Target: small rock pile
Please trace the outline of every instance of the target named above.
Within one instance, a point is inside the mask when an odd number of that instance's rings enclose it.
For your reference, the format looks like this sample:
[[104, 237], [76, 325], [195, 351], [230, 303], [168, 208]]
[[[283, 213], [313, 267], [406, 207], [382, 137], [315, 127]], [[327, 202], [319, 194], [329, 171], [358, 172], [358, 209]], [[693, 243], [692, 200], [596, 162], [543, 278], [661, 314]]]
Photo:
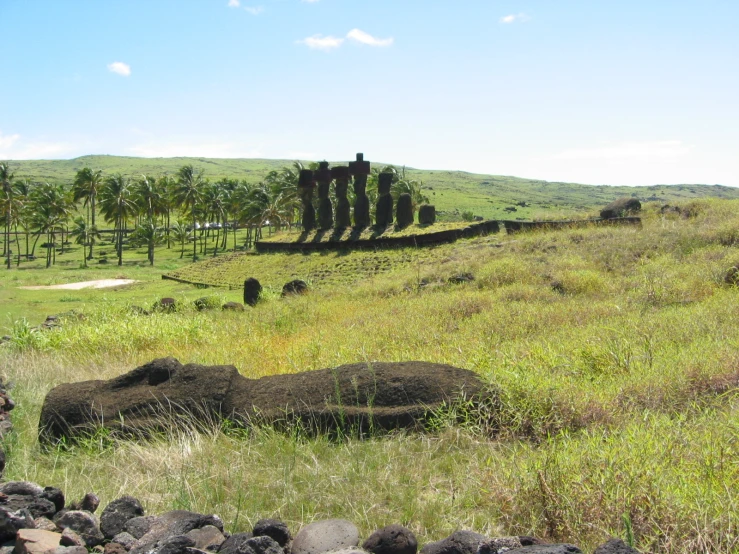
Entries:
[[[360, 545], [359, 529], [350, 521], [339, 519], [318, 521], [302, 527], [294, 538], [286, 524], [279, 520], [263, 519], [258, 521], [251, 532], [228, 533], [220, 517], [181, 510], [170, 511], [159, 515], [146, 515], [141, 503], [135, 497], [125, 496], [114, 500], [103, 509], [99, 519], [95, 514], [100, 503], [96, 494], [88, 493], [79, 501], [66, 505], [63, 491], [54, 487], [43, 487], [31, 482], [12, 481], [0, 485], [0, 554], [85, 554], [89, 551], [109, 554], [418, 554], [418, 542], [410, 530], [399, 525], [390, 525], [374, 532]], [[579, 547], [569, 544], [549, 544], [533, 537], [517, 536], [492, 538], [470, 531], [457, 531], [447, 538], [427, 544], [420, 550], [421, 554], [581, 554]], [[596, 549], [595, 554], [639, 554], [619, 539], [613, 539]]]

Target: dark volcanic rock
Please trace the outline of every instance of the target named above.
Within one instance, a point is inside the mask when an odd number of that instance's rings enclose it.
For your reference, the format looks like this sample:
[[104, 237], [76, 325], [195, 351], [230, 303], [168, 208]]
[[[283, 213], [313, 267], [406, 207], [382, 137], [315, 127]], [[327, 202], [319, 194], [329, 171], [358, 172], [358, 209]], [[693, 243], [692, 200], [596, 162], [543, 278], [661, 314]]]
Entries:
[[190, 530], [187, 534], [194, 542], [194, 547], [202, 550], [217, 551], [220, 546], [226, 539], [221, 530], [211, 525], [207, 525], [201, 528]]
[[26, 481], [10, 481], [0, 485], [0, 493], [7, 495], [16, 495], [39, 496], [43, 495], [44, 489], [38, 485], [38, 484]]
[[113, 501], [105, 507], [101, 515], [101, 520], [100, 527], [106, 539], [111, 539], [116, 535], [124, 531], [126, 523], [133, 518], [144, 515], [144, 510], [139, 501], [135, 498], [131, 496], [124, 496]]
[[411, 196], [409, 193], [403, 193], [399, 195], [396, 211], [396, 220], [398, 227], [402, 229], [413, 224], [414, 220], [413, 204]]
[[15, 538], [18, 530], [23, 529], [31, 529], [35, 528], [35, 524], [33, 518], [28, 510], [23, 509], [15, 512], [8, 511], [0, 507], [0, 542], [5, 542]]
[[289, 530], [286, 524], [280, 520], [272, 519], [260, 519], [255, 525], [253, 531], [253, 536], [268, 536], [277, 542], [281, 547], [285, 547], [289, 543], [292, 538]]
[[149, 531], [158, 518], [157, 516], [152, 515], [148, 516], [141, 516], [132, 518], [125, 523], [125, 531], [131, 534], [135, 539], [139, 539], [149, 532]]
[[175, 298], [165, 297], [156, 302], [153, 306], [154, 311], [170, 312], [174, 312], [177, 306]]
[[[199, 529], [206, 526], [211, 525], [223, 531], [223, 523], [217, 515], [206, 515], [180, 510], [163, 513], [154, 520], [149, 531], [139, 539], [130, 550], [131, 554], [143, 554], [163, 543], [171, 538], [180, 535], [184, 535], [194, 529]], [[194, 543], [192, 539], [187, 538]]]
[[100, 530], [99, 525], [94, 515], [88, 512], [75, 510], [64, 512], [62, 516], [55, 519], [57, 526], [63, 530], [69, 528], [76, 532], [84, 540], [86, 547], [93, 547], [103, 543], [105, 537]]
[[252, 533], [243, 532], [241, 533], [236, 533], [227, 538], [221, 545], [218, 551], [219, 554], [239, 554], [245, 551], [244, 545], [253, 537]]
[[342, 519], [334, 519], [315, 522], [303, 527], [296, 536], [293, 542], [291, 552], [293, 554], [319, 554], [356, 546], [359, 542], [359, 531], [353, 523]]
[[430, 225], [436, 223], [436, 211], [434, 205], [426, 204], [422, 204], [419, 208], [419, 225]]
[[63, 509], [65, 505], [65, 498], [63, 493], [60, 489], [53, 487], [48, 486], [44, 488], [42, 493], [41, 493], [40, 497], [50, 501], [54, 504], [56, 512]]
[[416, 554], [418, 547], [417, 539], [413, 533], [408, 529], [402, 526], [396, 524], [387, 526], [376, 531], [361, 545], [363, 549], [373, 554]]
[[284, 297], [289, 295], [296, 294], [305, 294], [308, 290], [308, 286], [306, 282], [302, 280], [294, 280], [287, 283], [283, 286], [281, 295]]
[[620, 198], [614, 201], [601, 210], [600, 217], [604, 219], [610, 219], [628, 216], [633, 214], [641, 210], [641, 204], [639, 200], [635, 198], [626, 197], [624, 198]]
[[617, 538], [613, 538], [596, 549], [593, 554], [640, 554], [639, 551], [631, 547], [622, 540]]
[[549, 544], [547, 545], [538, 545], [524, 546], [520, 548], [510, 550], [505, 554], [583, 554], [577, 546], [569, 544]]
[[446, 538], [439, 541], [426, 544], [421, 551], [421, 554], [476, 554], [479, 546], [490, 539], [480, 534], [470, 531], [456, 531]]
[[229, 311], [244, 311], [245, 309], [244, 305], [240, 303], [231, 301], [224, 303], [222, 307], [222, 310]]
[[39, 496], [19, 495], [13, 494], [7, 496], [0, 505], [3, 509], [11, 512], [15, 512], [19, 510], [26, 509], [29, 511], [33, 518], [43, 517], [52, 518], [57, 511], [55, 505], [50, 501]]
[[258, 303], [263, 289], [261, 284], [257, 279], [250, 277], [244, 281], [243, 290], [243, 300], [245, 304], [253, 307]]
[[365, 433], [370, 427], [381, 429], [419, 426], [428, 413], [441, 405], [462, 397], [473, 398], [485, 395], [483, 384], [474, 372], [445, 365], [422, 362], [362, 363], [289, 375], [276, 375], [254, 380], [242, 377], [234, 366], [202, 366], [195, 364], [182, 365], [171, 357], [156, 360], [109, 381], [90, 381], [60, 385], [48, 393], [42, 409], [39, 427], [41, 439], [48, 440], [75, 436], [88, 430], [92, 422], [114, 431], [139, 433], [162, 427], [162, 405], [170, 412], [197, 418], [227, 417], [248, 424], [255, 418], [262, 422], [282, 423], [300, 421], [308, 428], [318, 431], [330, 431], [341, 427]]

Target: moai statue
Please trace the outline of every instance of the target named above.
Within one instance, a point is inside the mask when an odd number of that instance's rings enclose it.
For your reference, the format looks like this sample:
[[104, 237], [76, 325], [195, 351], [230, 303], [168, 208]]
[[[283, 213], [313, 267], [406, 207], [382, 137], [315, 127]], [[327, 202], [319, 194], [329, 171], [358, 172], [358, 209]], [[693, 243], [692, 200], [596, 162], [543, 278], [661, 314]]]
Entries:
[[435, 205], [426, 204], [422, 204], [419, 209], [419, 225], [430, 225], [435, 223], [436, 219]]
[[319, 163], [319, 169], [314, 173], [314, 177], [318, 184], [319, 207], [318, 210], [318, 226], [320, 230], [327, 230], [332, 228], [333, 224], [333, 207], [329, 195], [329, 190], [332, 177], [328, 162], [324, 161]]
[[411, 194], [407, 193], [403, 193], [399, 195], [396, 212], [396, 219], [398, 227], [402, 229], [413, 224], [414, 216]]
[[298, 190], [301, 200], [303, 209], [302, 216], [302, 224], [304, 231], [308, 232], [316, 228], [316, 219], [315, 210], [313, 206], [313, 199], [315, 184], [313, 171], [304, 169], [300, 171], [298, 185]]
[[384, 229], [393, 223], [393, 200], [390, 191], [393, 177], [393, 173], [380, 173], [378, 176], [378, 192], [379, 196], [376, 206], [376, 212], [375, 216], [376, 224], [378, 228]]
[[370, 214], [369, 199], [366, 193], [367, 178], [370, 173], [370, 162], [364, 161], [362, 153], [357, 153], [356, 157], [356, 161], [349, 163], [349, 173], [354, 177], [354, 182], [353, 186], [355, 195], [354, 214], [354, 227], [359, 228], [369, 227], [370, 223]]
[[335, 182], [335, 191], [337, 200], [335, 222], [335, 228], [340, 229], [346, 228], [351, 226], [350, 211], [350, 204], [347, 195], [350, 175], [348, 166], [338, 166], [331, 169], [331, 175]]

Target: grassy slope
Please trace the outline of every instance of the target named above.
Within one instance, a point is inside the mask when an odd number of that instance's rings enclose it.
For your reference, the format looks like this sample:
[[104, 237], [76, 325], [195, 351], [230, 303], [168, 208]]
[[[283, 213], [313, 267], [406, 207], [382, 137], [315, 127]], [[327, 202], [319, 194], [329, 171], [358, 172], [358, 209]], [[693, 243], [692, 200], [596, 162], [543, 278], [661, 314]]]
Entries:
[[[259, 517], [283, 517], [293, 529], [316, 518], [345, 517], [357, 522], [364, 536], [379, 526], [397, 522], [410, 526], [423, 544], [463, 527], [491, 534], [533, 534], [592, 548], [612, 534], [624, 537], [628, 520], [640, 550], [647, 552], [735, 552], [737, 547], [739, 460], [739, 327], [739, 290], [721, 282], [726, 270], [739, 260], [739, 219], [736, 201], [694, 201], [695, 218], [660, 217], [655, 206], [645, 214], [645, 228], [601, 228], [483, 237], [428, 249], [301, 255], [256, 255], [239, 257], [241, 275], [258, 277], [269, 285], [265, 301], [243, 314], [193, 311], [192, 298], [214, 294], [221, 300], [239, 300], [240, 290], [200, 290], [158, 280], [158, 269], [132, 268], [146, 282], [129, 291], [90, 292], [84, 321], [70, 321], [58, 332], [27, 335], [15, 329], [15, 341], [0, 352], [0, 369], [16, 382], [16, 432], [9, 446], [7, 477], [61, 485], [72, 499], [92, 489], [106, 502], [125, 492], [142, 498], [150, 512], [179, 508], [222, 514], [230, 531], [245, 529]], [[248, 433], [179, 433], [154, 443], [111, 445], [103, 436], [68, 451], [40, 452], [34, 437], [43, 395], [57, 383], [115, 376], [159, 355], [208, 364], [233, 363], [248, 377], [313, 369], [362, 360], [430, 360], [472, 369], [500, 390], [500, 409], [490, 417], [440, 418], [437, 432], [340, 442], [280, 435], [264, 430]], [[165, 290], [183, 302], [183, 312], [142, 317], [129, 312], [128, 303], [150, 304]], [[314, 277], [312, 293], [280, 300], [277, 287], [294, 275], [308, 277], [311, 271], [327, 273]], [[446, 278], [461, 271], [473, 271], [477, 280], [465, 285], [448, 285]], [[213, 266], [205, 261], [186, 270], [216, 276]], [[52, 270], [49, 280], [63, 279], [62, 271]]]
[[[704, 197], [739, 198], [739, 189], [715, 185], [689, 185], [638, 187], [595, 186], [524, 179], [513, 177], [474, 174], [458, 171], [443, 171], [408, 169], [408, 176], [424, 181], [431, 202], [442, 212], [447, 212], [446, 218], [452, 218], [465, 211], [470, 211], [485, 218], [496, 219], [565, 217], [587, 211], [595, 214], [599, 208], [618, 197], [635, 195], [642, 199], [650, 198], [662, 202], [667, 202]], [[288, 160], [182, 158], [141, 158], [110, 156], [86, 156], [70, 160], [51, 160], [17, 161], [11, 163], [17, 175], [39, 180], [70, 182], [77, 170], [85, 166], [102, 169], [107, 174], [118, 172], [128, 175], [175, 173], [182, 165], [189, 164], [205, 170], [206, 176], [213, 180], [226, 177], [258, 182], [269, 171], [291, 164]], [[516, 212], [506, 212], [505, 207], [516, 207]], [[519, 202], [526, 202], [528, 207], [515, 206]], [[379, 167], [386, 164], [372, 164]]]

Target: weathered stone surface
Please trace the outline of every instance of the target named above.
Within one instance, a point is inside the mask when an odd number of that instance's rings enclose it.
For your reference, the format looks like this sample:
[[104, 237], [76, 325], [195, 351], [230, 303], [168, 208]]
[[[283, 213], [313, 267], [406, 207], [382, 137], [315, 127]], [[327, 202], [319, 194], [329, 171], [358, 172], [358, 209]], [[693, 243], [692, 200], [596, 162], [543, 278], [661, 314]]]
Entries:
[[287, 283], [283, 286], [281, 296], [285, 297], [286, 296], [296, 294], [303, 294], [308, 292], [308, 286], [306, 282], [302, 280], [297, 279], [291, 281]]
[[357, 546], [352, 547], [347, 547], [330, 551], [325, 554], [368, 554], [366, 550]]
[[54, 520], [57, 526], [63, 530], [69, 528], [76, 532], [82, 539], [87, 547], [93, 547], [102, 543], [105, 538], [100, 530], [98, 522], [94, 515], [91, 513], [79, 510], [70, 510]]
[[46, 554], [88, 554], [87, 548], [80, 546], [75, 546], [67, 547], [63, 546], [59, 546], [54, 549], [46, 552]]
[[362, 153], [357, 153], [355, 161], [349, 163], [349, 170], [354, 179], [353, 185], [355, 196], [355, 201], [353, 215], [355, 228], [362, 228], [367, 227], [371, 224], [370, 217], [370, 206], [369, 199], [366, 192], [367, 179], [371, 171], [369, 162], [365, 161]]
[[446, 538], [439, 541], [428, 543], [421, 549], [421, 554], [476, 554], [481, 544], [489, 540], [488, 538], [478, 533], [470, 531], [456, 531]]
[[112, 542], [105, 544], [104, 550], [104, 554], [126, 554], [127, 550], [123, 544], [116, 542]]
[[260, 519], [255, 525], [253, 531], [253, 536], [268, 536], [277, 542], [281, 547], [285, 547], [289, 543], [292, 538], [290, 531], [285, 523], [276, 519]]
[[167, 512], [156, 517], [147, 533], [140, 538], [130, 550], [131, 554], [142, 554], [171, 538], [180, 535], [184, 535], [193, 529], [197, 529], [211, 525], [223, 531], [223, 523], [217, 515], [206, 515], [180, 510]]
[[110, 381], [91, 381], [61, 385], [53, 389], [46, 397], [40, 419], [40, 436], [47, 440], [62, 437], [73, 437], [89, 428], [90, 423], [99, 423], [114, 431], [137, 432], [160, 427], [160, 405], [166, 405], [168, 410], [196, 418], [229, 417], [247, 424], [254, 418], [267, 422], [300, 421], [313, 430], [333, 430], [342, 425], [364, 433], [371, 425], [376, 429], [392, 429], [402, 427], [417, 427], [429, 411], [464, 395], [468, 398], [486, 394], [483, 384], [474, 372], [445, 365], [422, 362], [362, 363], [289, 375], [276, 375], [253, 380], [242, 377], [234, 366], [202, 366], [194, 364], [183, 365], [173, 358], [157, 359]]
[[73, 502], [68, 506], [69, 510], [81, 510], [91, 512], [89, 513], [94, 513], [97, 509], [100, 503], [99, 499], [95, 493], [86, 493], [83, 498], [79, 501]]
[[10, 481], [0, 485], [0, 493], [7, 495], [21, 495], [38, 497], [41, 496], [44, 491], [42, 487], [35, 483], [24, 481]]
[[43, 491], [40, 496], [40, 497], [50, 501], [54, 504], [56, 511], [62, 510], [65, 506], [65, 498], [63, 492], [59, 489], [55, 487], [48, 486], [43, 488]]
[[16, 512], [8, 511], [0, 507], [0, 543], [14, 539], [19, 529], [31, 529], [35, 528], [34, 519], [28, 510], [23, 509]]
[[396, 218], [397, 226], [402, 229], [413, 224], [414, 220], [414, 216], [412, 198], [409, 193], [403, 193], [399, 195], [396, 211]]
[[626, 197], [624, 198], [620, 198], [612, 202], [600, 211], [600, 217], [604, 219], [610, 219], [628, 216], [633, 214], [641, 210], [641, 204], [639, 200], [635, 198]]
[[320, 554], [341, 549], [358, 546], [359, 540], [359, 531], [353, 523], [342, 519], [332, 519], [312, 523], [302, 528], [297, 534], [292, 544], [291, 554]]
[[6, 497], [1, 505], [3, 509], [13, 512], [23, 509], [27, 509], [31, 514], [33, 518], [42, 517], [52, 518], [57, 511], [55, 505], [50, 501], [38, 496], [11, 494]]
[[222, 310], [227, 311], [244, 311], [245, 309], [244, 305], [240, 303], [231, 301], [224, 303], [222, 307]]
[[127, 521], [124, 527], [126, 532], [130, 533], [134, 538], [139, 539], [149, 532], [157, 518], [157, 516], [152, 515], [148, 516], [143, 516], [135, 517]]
[[53, 521], [45, 517], [39, 517], [34, 519], [34, 524], [36, 529], [39, 529], [54, 532], [60, 532], [60, 530]]
[[42, 554], [59, 546], [60, 542], [61, 534], [39, 529], [20, 529], [17, 534], [15, 552], [18, 554]]
[[511, 537], [505, 537], [489, 539], [481, 543], [478, 548], [477, 554], [501, 554], [509, 550], [522, 547], [521, 540], [516, 535]]
[[162, 540], [153, 552], [156, 554], [190, 554], [190, 549], [194, 548], [195, 544], [194, 540], [186, 535], [175, 535]]
[[408, 529], [400, 525], [393, 524], [377, 530], [371, 535], [365, 541], [362, 545], [363, 549], [374, 554], [416, 554], [418, 547], [417, 539], [413, 533]]
[[378, 228], [384, 229], [393, 223], [393, 199], [389, 192], [392, 184], [393, 174], [389, 173], [380, 173], [378, 176], [378, 198], [375, 213], [375, 223]]
[[244, 552], [247, 547], [245, 546], [249, 540], [253, 538], [253, 533], [243, 532], [241, 533], [236, 533], [227, 538], [221, 545], [218, 551], [219, 554], [240, 554]]
[[333, 206], [329, 196], [330, 190], [330, 185], [332, 178], [328, 162], [323, 161], [319, 163], [319, 169], [314, 172], [314, 177], [318, 185], [318, 195], [319, 199], [318, 216], [318, 228], [321, 230], [329, 230], [333, 225]]
[[165, 297], [156, 302], [153, 306], [154, 311], [171, 312], [176, 311], [177, 306], [176, 299], [169, 297]]
[[194, 541], [194, 547], [203, 550], [216, 551], [217, 549], [226, 539], [221, 530], [211, 525], [207, 525], [201, 528], [189, 531], [186, 535]]
[[67, 528], [62, 531], [61, 536], [59, 543], [63, 546], [85, 546], [85, 542], [75, 531], [70, 528]]
[[[283, 548], [275, 541], [271, 537], [265, 536], [260, 536], [240, 540], [237, 549], [234, 550], [235, 542], [229, 546], [227, 554], [285, 554]], [[226, 545], [225, 541], [219, 550], [219, 554], [224, 554], [224, 546]]]
[[337, 201], [334, 227], [341, 229], [350, 227], [351, 223], [350, 214], [350, 204], [347, 195], [350, 175], [348, 166], [336, 166], [331, 169], [331, 176], [335, 181], [335, 194]]
[[263, 288], [259, 281], [255, 278], [251, 277], [244, 281], [243, 290], [243, 300], [245, 305], [254, 306], [257, 304], [261, 296]]
[[135, 544], [136, 538], [129, 533], [124, 531], [114, 536], [111, 540], [112, 543], [117, 543], [123, 546], [123, 547], [127, 552]]
[[583, 554], [577, 546], [569, 544], [549, 544], [547, 545], [537, 545], [525, 546], [513, 550], [509, 550], [506, 554]]
[[630, 546], [622, 540], [617, 538], [613, 538], [608, 541], [596, 549], [593, 554], [640, 554], [639, 551]]
[[108, 504], [101, 514], [100, 523], [100, 529], [107, 540], [124, 531], [127, 522], [132, 519], [144, 515], [144, 510], [139, 501], [135, 498], [131, 496], [125, 496], [115, 500]]

